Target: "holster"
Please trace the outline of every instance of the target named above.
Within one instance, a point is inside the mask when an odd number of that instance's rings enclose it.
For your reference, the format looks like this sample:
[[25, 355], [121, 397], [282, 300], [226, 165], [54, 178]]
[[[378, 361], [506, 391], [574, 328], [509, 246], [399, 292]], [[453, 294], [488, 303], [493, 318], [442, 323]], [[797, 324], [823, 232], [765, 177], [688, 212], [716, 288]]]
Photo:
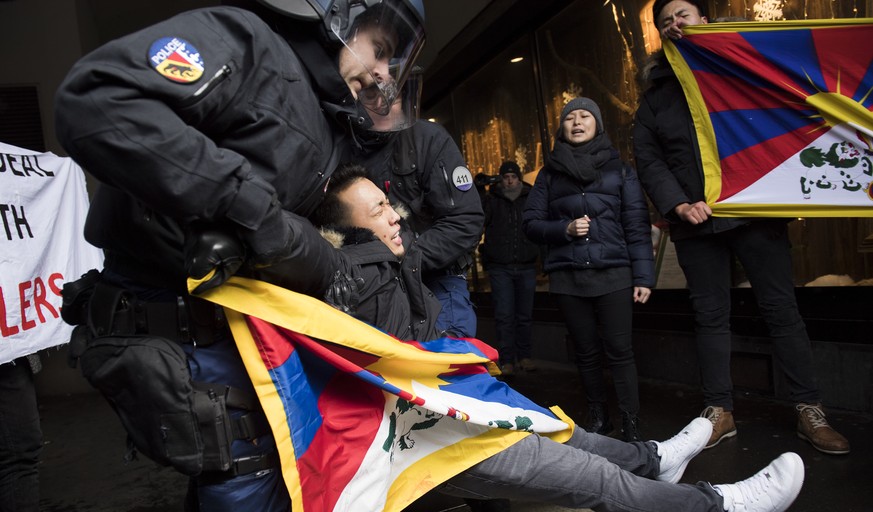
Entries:
[[[192, 381], [183, 343], [212, 344], [220, 327], [227, 328], [223, 315], [217, 317], [215, 305], [192, 297], [179, 298], [176, 303], [150, 303], [138, 300], [132, 292], [97, 279], [89, 272], [87, 285], [71, 286], [70, 304], [78, 303], [79, 310], [76, 316], [83, 323], [74, 329], [69, 348], [69, 363], [73, 368], [79, 363], [83, 375], [110, 403], [127, 431], [131, 458], [139, 451], [160, 464], [172, 466], [184, 474], [220, 480], [278, 465], [278, 458], [265, 456], [233, 460], [230, 447], [234, 440], [252, 440], [271, 431], [254, 393], [225, 385]], [[242, 410], [233, 414], [228, 409]]]
[[149, 302], [138, 299], [134, 293], [100, 279], [98, 271], [92, 270], [76, 281], [64, 285], [62, 293], [64, 304], [63, 314], [65, 322], [75, 325], [87, 325], [91, 336], [147, 334], [162, 337], [184, 344], [191, 343], [201, 346], [211, 345], [217, 338], [230, 336], [229, 329], [221, 307], [194, 296], [177, 296], [175, 302]]
[[468, 252], [463, 254], [453, 263], [446, 269], [445, 274], [448, 275], [462, 276], [466, 275], [474, 260], [472, 253]]

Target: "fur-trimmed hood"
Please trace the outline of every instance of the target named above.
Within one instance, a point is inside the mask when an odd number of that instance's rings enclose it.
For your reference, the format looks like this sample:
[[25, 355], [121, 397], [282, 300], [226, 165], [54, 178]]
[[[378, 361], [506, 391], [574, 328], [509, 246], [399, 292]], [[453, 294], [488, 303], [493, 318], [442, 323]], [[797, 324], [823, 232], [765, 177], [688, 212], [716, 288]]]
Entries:
[[379, 241], [371, 230], [365, 228], [349, 227], [325, 226], [319, 229], [321, 236], [331, 244], [334, 248], [339, 249], [346, 245], [356, 245], [375, 241]]

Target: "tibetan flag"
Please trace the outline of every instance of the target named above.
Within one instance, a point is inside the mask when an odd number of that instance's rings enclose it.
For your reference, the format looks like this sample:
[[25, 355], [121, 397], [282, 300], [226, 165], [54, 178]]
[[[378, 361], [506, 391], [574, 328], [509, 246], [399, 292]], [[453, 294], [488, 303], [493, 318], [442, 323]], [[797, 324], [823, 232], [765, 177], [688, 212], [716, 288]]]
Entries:
[[665, 52], [682, 85], [692, 113], [705, 175], [706, 200], [716, 216], [807, 216], [812, 217], [873, 216], [873, 72], [873, 19], [843, 19], [703, 24], [683, 28], [686, 38], [665, 44]]
[[423, 342], [402, 342], [316, 299], [259, 281], [235, 277], [201, 296], [225, 307], [235, 340], [271, 426], [279, 450], [283, 474], [295, 512], [383, 510], [400, 511], [428, 491], [457, 474], [537, 431], [561, 443], [570, 438], [573, 423], [557, 408], [543, 409], [490, 375], [497, 353], [479, 340], [446, 338]]

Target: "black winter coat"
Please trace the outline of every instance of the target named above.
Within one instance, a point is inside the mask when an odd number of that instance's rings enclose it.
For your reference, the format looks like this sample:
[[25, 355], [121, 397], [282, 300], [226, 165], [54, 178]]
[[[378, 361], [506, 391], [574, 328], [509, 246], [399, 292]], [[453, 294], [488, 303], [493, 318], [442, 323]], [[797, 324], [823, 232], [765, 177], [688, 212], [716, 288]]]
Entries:
[[[635, 172], [616, 156], [601, 168], [601, 178], [585, 187], [569, 175], [546, 166], [541, 170], [529, 195], [523, 217], [524, 231], [531, 241], [548, 246], [548, 252], [543, 265], [546, 272], [561, 270], [600, 269], [632, 266], [633, 285], [651, 288], [655, 285], [651, 229], [647, 204]], [[591, 220], [589, 234], [584, 237], [570, 237], [566, 232], [567, 225], [573, 220], [588, 215]]]
[[319, 232], [304, 218], [288, 214], [287, 219], [292, 228], [295, 250], [290, 257], [276, 265], [258, 270], [254, 277], [300, 292], [308, 293], [320, 299], [325, 298], [311, 292], [324, 282], [339, 278], [337, 271], [357, 280], [358, 301], [351, 316], [378, 328], [402, 340], [432, 340], [444, 335], [435, 326], [441, 306], [434, 294], [423, 285], [420, 257], [408, 252], [404, 259], [398, 259], [385, 244], [369, 230], [361, 228], [334, 228]]
[[498, 185], [492, 185], [484, 200], [485, 223], [484, 242], [480, 249], [483, 263], [486, 267], [491, 264], [512, 265], [534, 265], [539, 254], [539, 247], [528, 239], [524, 233], [522, 219], [528, 196], [532, 188], [530, 184], [522, 182], [522, 189], [519, 196], [513, 201], [506, 197], [503, 187]]
[[642, 184], [649, 198], [664, 218], [671, 222], [670, 235], [673, 240], [725, 231], [747, 223], [749, 219], [720, 217], [712, 217], [702, 224], [695, 225], [682, 221], [672, 210], [681, 203], [693, 203], [705, 200], [703, 172], [697, 139], [688, 105], [677, 78], [664, 57], [650, 73], [651, 87], [644, 93], [636, 114], [633, 136], [636, 167]]
[[[275, 196], [284, 209], [304, 214], [321, 199], [318, 193], [341, 157], [337, 149], [342, 132], [322, 114], [323, 91], [316, 94], [306, 64], [284, 39], [252, 12], [227, 6], [189, 11], [102, 46], [76, 63], [58, 90], [56, 101], [57, 135], [66, 152], [103, 184], [93, 199], [86, 226], [86, 240], [106, 251], [106, 267], [149, 284], [185, 291], [186, 274], [182, 259], [185, 226], [194, 221], [223, 224], [233, 229], [258, 230]], [[160, 44], [175, 46], [182, 42], [189, 53], [198, 53], [203, 68], [201, 77], [177, 63], [178, 82], [163, 76], [152, 66], [160, 60]], [[335, 69], [335, 62], [325, 54], [321, 67]], [[335, 79], [349, 92], [337, 71]]]

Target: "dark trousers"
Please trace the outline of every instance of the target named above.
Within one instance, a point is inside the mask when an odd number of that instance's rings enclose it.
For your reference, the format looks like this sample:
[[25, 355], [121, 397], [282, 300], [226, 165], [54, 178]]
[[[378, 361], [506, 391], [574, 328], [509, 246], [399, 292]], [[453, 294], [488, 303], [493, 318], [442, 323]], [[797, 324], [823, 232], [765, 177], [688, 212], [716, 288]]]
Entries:
[[0, 512], [35, 512], [39, 510], [39, 496], [38, 461], [42, 445], [42, 435], [36, 396], [31, 369], [25, 357], [12, 362], [0, 365]]
[[790, 256], [790, 246], [785, 220], [759, 220], [727, 232], [675, 241], [678, 260], [687, 280], [692, 306], [694, 310], [697, 347], [705, 405], [722, 407], [732, 411], [732, 384], [730, 372], [731, 341], [730, 322], [730, 297], [732, 256], [736, 256], [743, 266], [772, 339], [775, 359], [783, 369], [788, 380], [790, 396], [796, 402], [816, 403], [821, 400], [816, 384], [810, 342], [796, 303]]
[[520, 359], [529, 358], [531, 354], [532, 315], [536, 283], [536, 267], [530, 266], [490, 265], [488, 269], [494, 306], [497, 340], [501, 363], [513, 363]]
[[632, 344], [633, 288], [626, 288], [621, 290], [597, 297], [579, 297], [562, 294], [556, 294], [558, 304], [564, 316], [570, 336], [575, 346], [575, 361], [581, 377], [588, 403], [605, 403], [608, 397], [602, 371], [602, 358], [604, 354], [612, 377], [621, 411], [636, 415], [639, 411], [639, 400], [638, 379]]
[[567, 443], [558, 443], [539, 435], [531, 435], [448, 480], [439, 488], [442, 493], [456, 496], [485, 498], [499, 496], [520, 500], [545, 503], [576, 509], [583, 508], [601, 511], [670, 512], [694, 511], [699, 512], [724, 512], [724, 500], [711, 485], [705, 482], [672, 484], [654, 479], [660, 470], [660, 461], [655, 443], [627, 442], [588, 432], [577, 425]]

